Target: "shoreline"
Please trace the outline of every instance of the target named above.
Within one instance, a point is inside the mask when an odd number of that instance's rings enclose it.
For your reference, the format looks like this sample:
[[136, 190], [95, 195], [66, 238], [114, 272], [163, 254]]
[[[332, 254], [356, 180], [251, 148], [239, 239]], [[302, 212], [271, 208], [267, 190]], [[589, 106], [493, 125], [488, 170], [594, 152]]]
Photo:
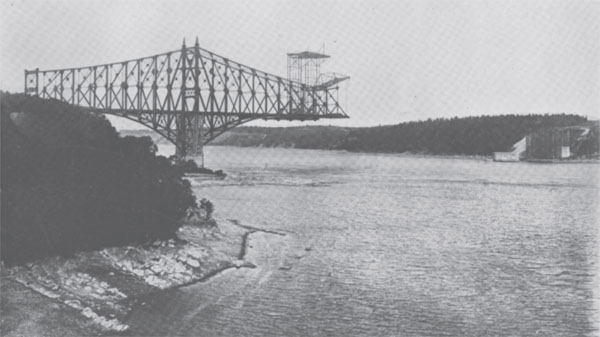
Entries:
[[208, 144], [207, 147], [221, 147], [244, 148], [269, 149], [287, 149], [307, 151], [319, 151], [336, 152], [354, 154], [377, 155], [389, 155], [422, 158], [437, 158], [460, 159], [487, 160], [493, 160], [493, 155], [472, 155], [450, 154], [432, 154], [424, 153], [402, 152], [371, 151], [361, 150], [353, 150], [330, 148], [306, 148], [283, 146], [240, 146], [232, 145]]
[[373, 155], [388, 155], [400, 157], [417, 158], [428, 158], [451, 159], [473, 160], [503, 163], [523, 163], [546, 164], [600, 164], [600, 158], [562, 159], [564, 160], [542, 159], [525, 159], [514, 162], [509, 162], [495, 161], [493, 155], [478, 155], [456, 154], [438, 154], [424, 153], [402, 152], [368, 151], [321, 148], [308, 148], [286, 147], [270, 146], [272, 147], [256, 146], [243, 146], [210, 144], [206, 146], [217, 147], [252, 148], [273, 149], [288, 149], [312, 151], [322, 151], [346, 153], [352, 154]]
[[238, 255], [238, 260], [243, 260], [247, 253], [248, 244], [249, 236], [257, 232], [262, 232], [268, 234], [278, 235], [281, 236], [285, 236], [286, 234], [279, 231], [268, 230], [256, 227], [241, 224], [238, 220], [234, 219], [226, 219], [235, 225], [248, 231], [242, 236], [242, 242], [240, 251]]
[[[136, 246], [112, 247], [97, 251], [76, 253], [74, 257], [51, 257], [10, 268], [2, 266], [1, 274], [2, 296], [2, 335], [15, 336], [42, 334], [54, 336], [89, 335], [118, 334], [126, 333], [129, 328], [125, 323], [130, 312], [145, 297], [159, 292], [205, 282], [229, 269], [256, 268], [254, 264], [245, 260], [250, 234], [258, 232], [281, 235], [285, 234], [244, 225], [234, 220], [219, 220], [216, 227], [201, 227], [185, 223], [177, 233], [177, 239]], [[70, 319], [53, 320], [33, 319], [39, 317], [65, 316]], [[35, 298], [18, 304], [24, 293]]]

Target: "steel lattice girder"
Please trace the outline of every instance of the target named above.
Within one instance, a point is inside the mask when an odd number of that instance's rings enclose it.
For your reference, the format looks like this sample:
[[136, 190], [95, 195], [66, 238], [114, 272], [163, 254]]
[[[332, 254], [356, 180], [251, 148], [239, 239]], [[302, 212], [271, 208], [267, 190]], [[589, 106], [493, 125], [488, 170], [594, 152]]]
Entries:
[[111, 114], [131, 119], [153, 129], [181, 148], [181, 135], [177, 136], [183, 121], [191, 127], [190, 120], [201, 127], [201, 132], [197, 132], [199, 145], [206, 144], [220, 134], [236, 126], [255, 119], [296, 120], [316, 120], [322, 118], [347, 118], [337, 99], [338, 87], [309, 86], [260, 71], [233, 61], [201, 48], [196, 41], [195, 47], [184, 46], [179, 50], [129, 61], [70, 69], [25, 71], [25, 93], [48, 99], [55, 99], [105, 114]]

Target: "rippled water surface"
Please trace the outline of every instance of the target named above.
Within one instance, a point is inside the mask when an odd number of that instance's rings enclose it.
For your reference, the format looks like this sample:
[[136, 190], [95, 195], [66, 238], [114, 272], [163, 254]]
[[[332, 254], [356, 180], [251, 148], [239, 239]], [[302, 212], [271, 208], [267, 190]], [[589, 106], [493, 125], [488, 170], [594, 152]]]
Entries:
[[[598, 336], [600, 295], [598, 210], [600, 186], [598, 164], [559, 164], [497, 163], [485, 160], [434, 158], [286, 149], [208, 147], [206, 151], [207, 167], [224, 169], [229, 175], [225, 181], [193, 181], [195, 192], [215, 202], [217, 217], [239, 219], [243, 224], [288, 232], [287, 236], [276, 243], [253, 248], [260, 259], [258, 268], [228, 271], [210, 281], [156, 295], [133, 312], [130, 319], [133, 334], [225, 336]], [[282, 263], [292, 269], [279, 270]]]

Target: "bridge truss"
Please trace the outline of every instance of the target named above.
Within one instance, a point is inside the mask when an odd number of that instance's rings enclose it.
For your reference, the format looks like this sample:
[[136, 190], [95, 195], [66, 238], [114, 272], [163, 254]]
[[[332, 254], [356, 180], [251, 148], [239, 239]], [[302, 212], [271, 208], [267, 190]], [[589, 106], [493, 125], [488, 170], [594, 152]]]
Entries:
[[25, 70], [25, 93], [48, 99], [56, 99], [101, 113], [119, 116], [135, 121], [150, 128], [175, 144], [177, 157], [202, 156], [203, 146], [224, 132], [239, 125], [256, 119], [273, 120], [317, 120], [323, 118], [348, 118], [338, 101], [338, 85], [309, 85], [275, 76], [228, 59], [201, 48], [197, 39], [194, 47], [186, 47], [185, 40], [181, 49], [153, 56], [121, 62], [77, 68], [53, 70]]

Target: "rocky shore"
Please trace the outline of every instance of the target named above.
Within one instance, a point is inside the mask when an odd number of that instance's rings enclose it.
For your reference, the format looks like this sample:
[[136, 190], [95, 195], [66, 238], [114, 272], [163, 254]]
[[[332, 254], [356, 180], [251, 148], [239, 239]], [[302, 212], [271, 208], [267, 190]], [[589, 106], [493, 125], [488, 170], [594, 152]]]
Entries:
[[181, 227], [176, 238], [166, 241], [157, 241], [143, 245], [107, 248], [100, 251], [82, 252], [70, 257], [53, 257], [14, 267], [1, 269], [1, 310], [0, 333], [4, 336], [66, 336], [114, 334], [124, 334], [129, 327], [123, 322], [131, 309], [144, 295], [165, 289], [186, 285], [203, 280], [227, 268], [255, 267], [252, 263], [244, 260], [248, 234], [260, 230], [231, 220], [219, 220], [217, 226], [200, 226], [188, 224]]

